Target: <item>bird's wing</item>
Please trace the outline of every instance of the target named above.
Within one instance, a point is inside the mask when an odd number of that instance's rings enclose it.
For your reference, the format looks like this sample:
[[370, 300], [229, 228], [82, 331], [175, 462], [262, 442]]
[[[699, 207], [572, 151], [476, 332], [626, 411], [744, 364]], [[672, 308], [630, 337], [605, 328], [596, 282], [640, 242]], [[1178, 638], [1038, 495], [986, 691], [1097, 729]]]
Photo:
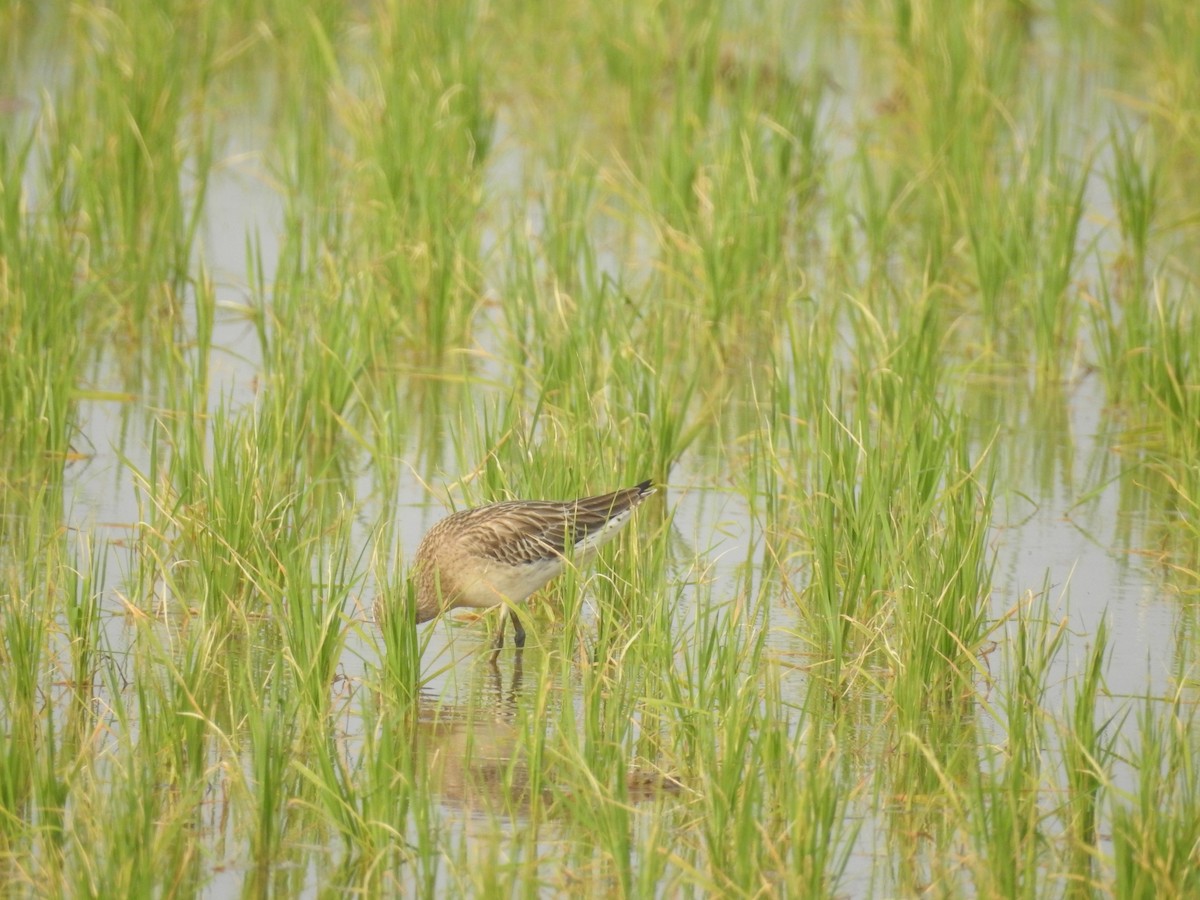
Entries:
[[477, 553], [506, 564], [516, 566], [526, 565], [565, 555], [569, 547], [576, 553], [586, 553], [606, 542], [627, 520], [635, 507], [654, 489], [648, 481], [635, 487], [569, 502], [519, 501], [482, 508], [470, 527], [474, 534], [473, 544]]

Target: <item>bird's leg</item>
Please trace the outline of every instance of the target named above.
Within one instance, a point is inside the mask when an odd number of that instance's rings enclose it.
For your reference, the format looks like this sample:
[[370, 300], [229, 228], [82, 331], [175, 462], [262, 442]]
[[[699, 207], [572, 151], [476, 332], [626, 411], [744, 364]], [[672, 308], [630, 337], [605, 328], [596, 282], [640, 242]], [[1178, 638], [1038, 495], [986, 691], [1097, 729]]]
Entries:
[[493, 658], [503, 648], [504, 642], [504, 634], [506, 626], [506, 617], [505, 612], [503, 609], [501, 612], [497, 635], [493, 643]]
[[514, 644], [519, 649], [524, 647], [526, 636], [525, 631], [518, 615], [515, 607], [509, 607], [509, 617], [512, 621], [514, 630]]
[[503, 648], [506, 619], [512, 620], [513, 625], [515, 646], [519, 649], [524, 647], [526, 634], [519, 617], [514, 607], [508, 606], [506, 615], [502, 613], [498, 633], [493, 646], [494, 651], [498, 651]]

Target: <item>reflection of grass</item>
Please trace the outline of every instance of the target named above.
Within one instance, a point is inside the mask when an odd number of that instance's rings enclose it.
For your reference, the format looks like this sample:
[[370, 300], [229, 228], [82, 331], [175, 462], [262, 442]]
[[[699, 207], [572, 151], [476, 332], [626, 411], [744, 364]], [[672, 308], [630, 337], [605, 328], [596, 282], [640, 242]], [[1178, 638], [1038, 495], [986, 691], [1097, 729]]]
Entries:
[[[1196, 313], [1198, 19], [1187, 0], [1122, 5], [1110, 19], [1023, 3], [771, 4], [433, 4], [121, 3], [0, 11], [7, 69], [0, 76], [0, 765], [0, 863], [5, 881], [41, 893], [191, 894], [237, 871], [250, 891], [295, 894], [319, 884], [378, 893], [863, 894], [1187, 895], [1197, 890], [1194, 690], [1200, 559], [1200, 318]], [[591, 570], [570, 572], [534, 598], [522, 681], [434, 726], [421, 690], [488, 662], [430, 660], [436, 637], [470, 647], [482, 626], [415, 628], [407, 618], [403, 543], [416, 481], [450, 505], [600, 492], [650, 476], [667, 484]], [[997, 504], [1071, 496], [1073, 515], [1092, 507], [1113, 480], [1121, 512], [1115, 544], [1153, 554], [1181, 618], [1171, 658], [1178, 696], [1124, 704], [1106, 695], [1106, 671], [1125, 643], [1104, 618], [1090, 635], [1051, 617], [1051, 584], [1015, 604], [994, 587]], [[233, 303], [200, 238], [224, 227], [212, 195], [232, 131], [283, 194], [282, 220], [246, 237], [246, 290]], [[1121, 472], [1073, 482], [1072, 384], [1093, 369]], [[70, 492], [106, 480], [99, 462], [113, 462], [131, 519], [118, 533]], [[686, 511], [697, 495], [732, 497], [741, 517], [703, 534]], [[469, 788], [495, 791], [498, 803], [462, 803]], [[225, 381], [231, 359], [252, 370], [242, 384]]]

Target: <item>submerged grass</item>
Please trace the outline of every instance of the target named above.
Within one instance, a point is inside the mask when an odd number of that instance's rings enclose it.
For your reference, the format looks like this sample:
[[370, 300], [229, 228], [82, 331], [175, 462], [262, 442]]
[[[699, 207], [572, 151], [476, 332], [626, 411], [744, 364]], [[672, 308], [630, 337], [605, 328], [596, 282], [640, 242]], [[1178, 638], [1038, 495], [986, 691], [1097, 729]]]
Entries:
[[[195, 895], [236, 884], [250, 893], [731, 895], [1189, 896], [1198, 889], [1194, 715], [1200, 508], [1195, 237], [1196, 52], [1179, 38], [1196, 16], [1185, 0], [1108, 11], [960, 2], [755, 7], [726, 4], [168, 4], [125, 1], [32, 14], [20, 4], [0, 12], [8, 63], [1, 86], [0, 192], [0, 806], [0, 877], [18, 893]], [[431, 518], [409, 512], [429, 492], [449, 509], [514, 497], [567, 498], [649, 478], [662, 487], [593, 567], [571, 571], [529, 603], [525, 652], [481, 655], [485, 626], [454, 618], [417, 630], [404, 557]], [[1119, 550], [1154, 552], [1178, 628], [1170, 683], [1131, 703], [1106, 689], [1124, 642], [1106, 616], [1082, 638], [1059, 613], [1050, 576], [1035, 594], [997, 570], [1012, 507], [1089, 503], [1112, 481], [1122, 510], [1150, 524], [1116, 529]], [[253, 165], [283, 191], [281, 220], [234, 237], [247, 271], [231, 288], [215, 194], [225, 165]], [[1093, 372], [1119, 462], [1074, 474], [1071, 448], [1028, 446], [1070, 427], [1071, 388]], [[117, 474], [113, 509], [85, 500], [106, 464]]]

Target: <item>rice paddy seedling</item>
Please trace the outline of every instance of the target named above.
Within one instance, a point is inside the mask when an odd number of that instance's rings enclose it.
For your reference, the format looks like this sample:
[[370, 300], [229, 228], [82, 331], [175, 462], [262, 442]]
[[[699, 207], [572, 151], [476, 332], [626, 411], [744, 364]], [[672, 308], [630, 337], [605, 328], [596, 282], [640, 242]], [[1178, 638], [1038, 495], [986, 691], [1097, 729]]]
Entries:
[[99, 661], [100, 645], [100, 611], [101, 587], [106, 581], [106, 558], [86, 539], [77, 547], [75, 563], [64, 570], [63, 605], [63, 617], [65, 621], [65, 636], [69, 643], [70, 670], [69, 677], [73, 687], [84, 702], [90, 702]]
[[[89, 241], [88, 264], [95, 281], [103, 285], [111, 322], [118, 333], [136, 335], [174, 317], [184, 299], [199, 212], [203, 204], [209, 159], [205, 124], [189, 119], [187, 103], [198, 77], [209, 65], [206, 45], [192, 42], [190, 28], [172, 18], [173, 11], [133, 0], [108, 7], [77, 11], [78, 25], [72, 37], [80, 49], [71, 73], [73, 82], [59, 103], [55, 139], [68, 145], [62, 183], [53, 187], [70, 198]], [[88, 120], [106, 123], [100, 128], [80, 127]], [[190, 180], [184, 172], [193, 163]]]
[[968, 862], [971, 886], [979, 892], [1031, 897], [1036, 896], [1044, 883], [1044, 849], [1039, 830], [1042, 812], [1037, 802], [1037, 775], [1022, 768], [1021, 762], [985, 744], [980, 749], [982, 759], [978, 770], [972, 773], [966, 801], [971, 805], [968, 826], [973, 843], [973, 852]]
[[355, 230], [366, 251], [364, 259], [380, 311], [407, 337], [410, 350], [429, 352], [437, 359], [467, 338], [477, 300], [478, 232], [475, 219], [479, 204], [480, 174], [491, 144], [492, 116], [482, 89], [488, 70], [477, 52], [478, 13], [473, 3], [444, 4], [415, 20], [401, 7], [380, 6], [373, 40], [360, 57], [366, 97], [353, 99], [349, 129], [355, 156], [362, 161], [357, 176], [361, 215]]
[[1101, 790], [1106, 787], [1116, 754], [1117, 720], [1097, 721], [1097, 707], [1108, 650], [1108, 624], [1102, 620], [1096, 630], [1094, 647], [1079, 685], [1070, 719], [1070, 730], [1063, 735], [1065, 768], [1068, 796], [1065, 806], [1066, 833], [1070, 848], [1068, 854], [1071, 877], [1081, 885], [1080, 891], [1087, 894], [1088, 888], [1097, 886], [1096, 865], [1100, 855], [1099, 823]]
[[1197, 775], [1193, 755], [1185, 748], [1195, 735], [1194, 714], [1180, 705], [1178, 696], [1170, 700], [1166, 715], [1156, 701], [1146, 697], [1140, 705], [1131, 763], [1136, 776], [1136, 786], [1128, 797], [1112, 794], [1114, 890], [1126, 896], [1148, 896], [1162, 892], [1172, 896], [1184, 896], [1200, 884], [1200, 873], [1192, 851], [1200, 828]]
[[[586, 291], [593, 292], [602, 289], [602, 272], [599, 261], [599, 254], [592, 237], [597, 225], [596, 211], [599, 173], [597, 164], [577, 144], [567, 149], [557, 149], [562, 158], [550, 160], [553, 167], [547, 174], [546, 192], [537, 207], [540, 212], [536, 224], [536, 238], [551, 285], [555, 291], [563, 291], [569, 296], [579, 296]], [[534, 262], [515, 245], [512, 255], [515, 263], [533, 267]], [[518, 224], [513, 227], [513, 238], [524, 237], [524, 230]]]
[[[1032, 307], [1035, 351], [1040, 374], [1057, 376], [1064, 361], [1074, 364], [1075, 357], [1071, 350], [1076, 344], [1080, 311], [1078, 305], [1067, 298], [1080, 253], [1079, 240], [1081, 220], [1084, 212], [1084, 196], [1090, 176], [1090, 160], [1080, 164], [1058, 162], [1056, 170], [1052, 171], [1044, 209], [1040, 217], [1040, 235], [1034, 240], [1039, 252], [1036, 262], [1036, 276]], [[1053, 150], [1056, 145], [1052, 140], [1049, 152], [1056, 157], [1061, 156]]]
[[376, 579], [381, 589], [374, 605], [373, 618], [380, 631], [383, 647], [383, 653], [380, 691], [394, 707], [414, 709], [420, 683], [420, 662], [428, 641], [419, 638], [416, 628], [416, 596], [412, 583], [406, 579], [391, 579], [385, 575]]
[[1151, 232], [1162, 201], [1162, 180], [1161, 161], [1156, 157], [1146, 160], [1145, 142], [1149, 138], [1144, 134], [1139, 137], [1125, 120], [1110, 125], [1111, 167], [1105, 176], [1115, 205], [1120, 233], [1129, 250], [1136, 282], [1140, 280], [1145, 268]]
[[0, 355], [0, 413], [4, 421], [4, 439], [0, 444], [0, 461], [3, 465], [1, 509], [7, 510], [10, 502], [39, 495], [46, 485], [60, 485], [71, 448], [74, 402], [82, 351], [78, 335], [86, 320], [87, 289], [75, 283], [78, 250], [54, 234], [53, 223], [27, 217], [28, 194], [22, 190], [23, 171], [29, 164], [32, 136], [23, 136], [24, 146], [13, 147], [9, 140], [0, 139], [0, 250], [0, 315], [5, 323]]

